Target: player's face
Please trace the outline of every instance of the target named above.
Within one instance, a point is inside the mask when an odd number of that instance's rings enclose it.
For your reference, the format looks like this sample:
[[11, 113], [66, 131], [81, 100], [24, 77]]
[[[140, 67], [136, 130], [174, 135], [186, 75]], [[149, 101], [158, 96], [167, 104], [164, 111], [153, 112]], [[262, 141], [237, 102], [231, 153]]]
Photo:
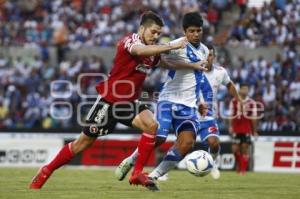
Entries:
[[192, 44], [197, 45], [199, 44], [202, 38], [203, 31], [202, 27], [192, 26], [188, 27], [185, 31], [185, 35], [189, 43], [190, 42]]
[[249, 91], [248, 86], [242, 86], [239, 91], [239, 92], [242, 97], [246, 97], [248, 94], [248, 89]]
[[211, 49], [210, 48], [208, 58], [207, 59], [208, 65], [207, 65], [209, 69], [210, 69], [213, 63], [215, 57], [214, 52], [214, 51], [215, 50]]
[[152, 45], [156, 43], [161, 33], [161, 31], [162, 27], [156, 24], [153, 23], [148, 26], [142, 26], [142, 34], [143, 40], [146, 45]]

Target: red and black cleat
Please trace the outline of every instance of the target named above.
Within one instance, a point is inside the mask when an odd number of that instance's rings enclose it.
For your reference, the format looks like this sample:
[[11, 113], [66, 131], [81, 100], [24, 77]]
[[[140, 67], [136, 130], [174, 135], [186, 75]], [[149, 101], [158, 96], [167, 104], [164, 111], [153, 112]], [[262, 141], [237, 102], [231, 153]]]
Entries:
[[48, 168], [44, 166], [44, 167], [41, 168], [36, 175], [32, 180], [29, 186], [30, 189], [41, 189], [42, 187], [50, 176], [51, 176], [52, 172], [51, 171], [50, 172]]
[[129, 180], [129, 183], [135, 185], [140, 185], [144, 186], [148, 189], [152, 191], [159, 191], [159, 189], [155, 182], [149, 177], [147, 173], [143, 173], [142, 172], [138, 173], [132, 174]]

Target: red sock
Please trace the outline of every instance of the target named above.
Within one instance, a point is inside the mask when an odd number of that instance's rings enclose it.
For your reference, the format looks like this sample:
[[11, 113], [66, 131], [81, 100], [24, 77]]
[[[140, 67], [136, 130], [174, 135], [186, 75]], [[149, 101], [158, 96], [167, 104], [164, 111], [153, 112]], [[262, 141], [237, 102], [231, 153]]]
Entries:
[[46, 167], [52, 172], [60, 167], [65, 164], [66, 164], [75, 156], [71, 150], [71, 143], [69, 143], [65, 145], [56, 156]]
[[143, 133], [139, 142], [138, 147], [138, 154], [134, 168], [133, 173], [133, 174], [138, 173], [142, 171], [154, 148], [155, 140], [155, 135], [147, 134], [148, 133]]
[[247, 168], [248, 168], [249, 156], [247, 155], [242, 155], [241, 157], [240, 166], [241, 173], [242, 171], [243, 173], [246, 172]]
[[241, 159], [241, 155], [242, 154], [238, 153], [233, 154], [235, 155], [235, 159], [236, 163], [235, 162], [236, 168], [236, 172], [240, 172], [240, 168], [241, 170], [240, 165]]

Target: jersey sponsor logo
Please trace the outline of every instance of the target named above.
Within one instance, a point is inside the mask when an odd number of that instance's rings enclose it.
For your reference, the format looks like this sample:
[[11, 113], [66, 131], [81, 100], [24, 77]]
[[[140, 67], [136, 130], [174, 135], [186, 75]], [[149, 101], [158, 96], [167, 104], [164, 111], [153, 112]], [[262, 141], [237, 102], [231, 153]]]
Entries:
[[97, 115], [94, 120], [95, 122], [100, 123], [101, 121], [104, 117], [109, 107], [109, 105], [108, 104], [104, 104], [102, 108], [97, 112]]
[[151, 70], [150, 68], [149, 68], [145, 65], [138, 65], [137, 67], [136, 65], [136, 70], [147, 74], [150, 74]]
[[218, 128], [215, 126], [211, 126], [213, 127], [209, 127], [208, 130], [209, 133], [217, 133], [218, 132]]
[[275, 141], [274, 146], [273, 166], [273, 167], [280, 168], [300, 168], [300, 142], [276, 142]]

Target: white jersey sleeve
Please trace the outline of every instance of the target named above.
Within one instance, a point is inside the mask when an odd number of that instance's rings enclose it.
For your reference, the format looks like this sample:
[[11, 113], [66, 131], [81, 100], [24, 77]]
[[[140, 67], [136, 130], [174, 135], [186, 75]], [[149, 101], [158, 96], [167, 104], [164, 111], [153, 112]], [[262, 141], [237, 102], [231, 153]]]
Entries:
[[221, 84], [225, 86], [227, 86], [228, 82], [229, 84], [231, 80], [225, 68], [222, 67], [222, 79]]

